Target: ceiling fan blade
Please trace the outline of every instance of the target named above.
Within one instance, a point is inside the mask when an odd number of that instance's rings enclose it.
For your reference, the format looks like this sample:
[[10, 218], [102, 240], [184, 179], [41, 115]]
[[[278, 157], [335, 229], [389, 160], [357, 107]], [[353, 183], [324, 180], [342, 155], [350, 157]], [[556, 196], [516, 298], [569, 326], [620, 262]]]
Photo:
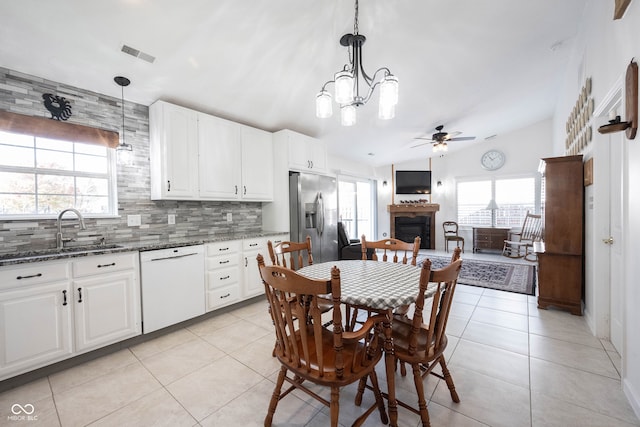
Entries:
[[[420, 147], [429, 144], [433, 143], [430, 141], [426, 141], [424, 142], [415, 144], [410, 146], [410, 148], [415, 148]], [[422, 139], [420, 138], [415, 138], [418, 139]]]
[[449, 140], [456, 136], [461, 134], [463, 132], [459, 131], [453, 131], [455, 132], [451, 132], [447, 133], [446, 139]]
[[448, 139], [448, 141], [467, 141], [474, 140], [477, 138], [474, 136], [471, 136], [467, 137], [457, 137]]
[[433, 139], [430, 137], [415, 137], [412, 139], [417, 140], [422, 140], [429, 141], [433, 142]]

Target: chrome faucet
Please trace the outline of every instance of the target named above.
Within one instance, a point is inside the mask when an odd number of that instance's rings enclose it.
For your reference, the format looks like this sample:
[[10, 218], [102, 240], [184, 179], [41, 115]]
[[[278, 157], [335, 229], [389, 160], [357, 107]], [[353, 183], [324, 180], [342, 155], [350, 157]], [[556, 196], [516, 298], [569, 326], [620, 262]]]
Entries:
[[86, 229], [83, 216], [77, 209], [71, 208], [67, 208], [59, 213], [57, 220], [57, 230], [56, 239], [57, 249], [64, 249], [64, 243], [72, 241], [76, 240], [72, 238], [63, 238], [62, 231], [62, 218], [65, 213], [70, 211], [75, 213], [77, 215], [81, 229]]

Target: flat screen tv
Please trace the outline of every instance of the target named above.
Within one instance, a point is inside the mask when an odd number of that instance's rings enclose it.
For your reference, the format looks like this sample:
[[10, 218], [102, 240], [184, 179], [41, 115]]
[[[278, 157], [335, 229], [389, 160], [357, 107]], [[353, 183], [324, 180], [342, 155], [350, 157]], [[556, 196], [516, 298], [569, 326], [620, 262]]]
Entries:
[[397, 170], [395, 178], [396, 194], [431, 194], [431, 171], [417, 171]]

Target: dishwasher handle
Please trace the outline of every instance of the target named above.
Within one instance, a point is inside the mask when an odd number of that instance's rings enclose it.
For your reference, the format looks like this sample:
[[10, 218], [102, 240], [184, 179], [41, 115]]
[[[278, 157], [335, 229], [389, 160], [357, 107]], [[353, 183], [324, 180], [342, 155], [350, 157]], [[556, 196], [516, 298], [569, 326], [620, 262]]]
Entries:
[[155, 258], [150, 259], [149, 261], [157, 261], [166, 260], [177, 259], [191, 256], [195, 255], [199, 255], [196, 253], [191, 253], [187, 254], [172, 256], [165, 257]]

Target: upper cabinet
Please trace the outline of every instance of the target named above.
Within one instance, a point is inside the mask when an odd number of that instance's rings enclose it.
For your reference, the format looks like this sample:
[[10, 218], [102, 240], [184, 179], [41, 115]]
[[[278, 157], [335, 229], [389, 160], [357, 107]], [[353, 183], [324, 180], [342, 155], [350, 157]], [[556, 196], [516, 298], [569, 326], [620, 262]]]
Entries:
[[[326, 146], [322, 141], [287, 129], [274, 133], [275, 144], [280, 144], [285, 146], [289, 169], [294, 170], [321, 173], [327, 173], [327, 163]], [[279, 153], [284, 150], [279, 147]]]
[[151, 198], [152, 199], [190, 200], [197, 199], [198, 189], [198, 129], [197, 112], [185, 108], [159, 101], [149, 107], [150, 135]]
[[[163, 102], [159, 101], [150, 106], [151, 195], [151, 199], [186, 200], [224, 200], [269, 201], [273, 199], [273, 142], [271, 133], [230, 121]], [[186, 139], [190, 144], [187, 150], [183, 144]], [[189, 185], [183, 185], [188, 178]]]
[[212, 116], [200, 113], [198, 125], [200, 154], [199, 155], [200, 178], [199, 185], [199, 194], [202, 199], [233, 200], [239, 200], [241, 192], [241, 154], [240, 129], [238, 125], [232, 122]]
[[242, 199], [265, 201], [269, 201], [273, 199], [274, 195], [274, 178], [273, 147], [272, 134], [262, 130], [246, 126], [243, 126], [241, 130], [242, 160]]

